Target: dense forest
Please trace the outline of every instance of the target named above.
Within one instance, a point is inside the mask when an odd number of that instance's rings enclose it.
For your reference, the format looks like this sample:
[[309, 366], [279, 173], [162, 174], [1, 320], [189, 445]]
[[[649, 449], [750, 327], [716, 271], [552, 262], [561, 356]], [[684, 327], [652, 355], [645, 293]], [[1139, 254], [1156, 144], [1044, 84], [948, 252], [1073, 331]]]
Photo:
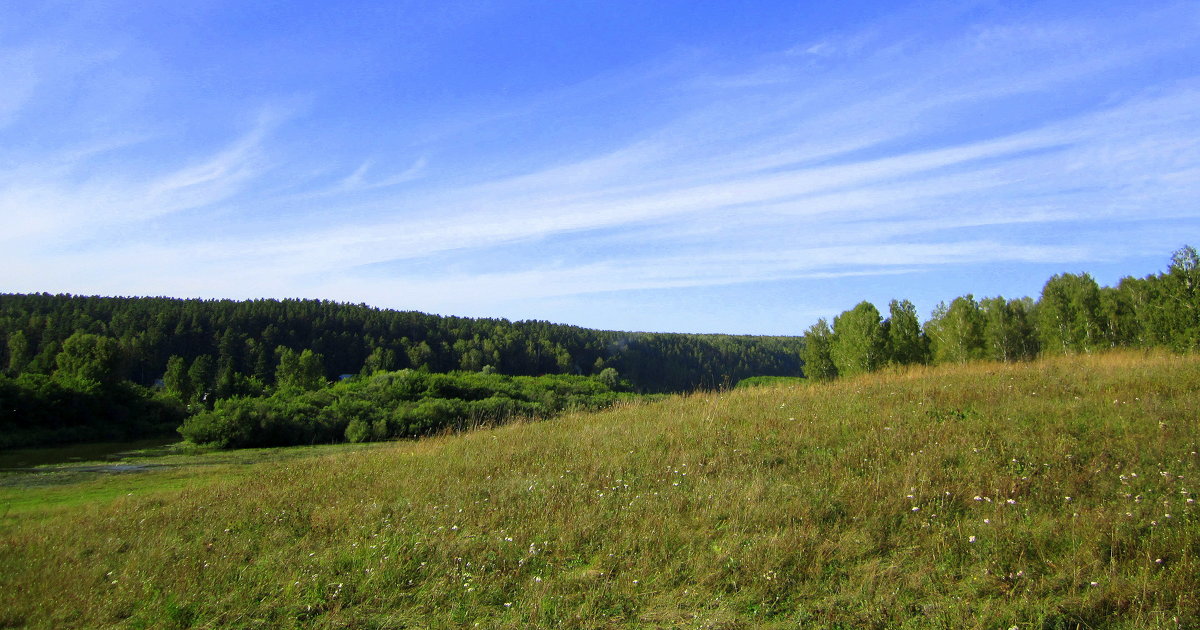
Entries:
[[799, 338], [614, 332], [541, 322], [447, 317], [315, 300], [199, 300], [0, 294], [0, 448], [26, 444], [95, 439], [117, 439], [145, 435], [152, 427], [176, 427], [190, 414], [214, 409], [219, 400], [265, 396], [288, 390], [311, 391], [352, 376], [408, 369], [432, 373], [459, 371], [521, 376], [561, 375], [606, 376], [636, 393], [657, 393], [721, 387], [751, 375], [800, 375]]
[[1180, 352], [1200, 349], [1200, 257], [1192, 247], [1175, 251], [1167, 271], [1142, 278], [1124, 277], [1116, 287], [1101, 287], [1089, 274], [1059, 274], [1046, 281], [1039, 299], [961, 296], [941, 305], [922, 324], [911, 301], [892, 300], [886, 317], [871, 303], [865, 301], [828, 322], [822, 319], [797, 338], [612, 332], [532, 321], [446, 317], [322, 301], [286, 300], [228, 301], [35, 295], [0, 295], [0, 448], [39, 443], [136, 437], [179, 427], [192, 440], [226, 446], [388, 438], [423, 434], [477, 421], [495, 422], [517, 415], [545, 416], [568, 407], [594, 407], [614, 401], [620, 392], [657, 393], [729, 386], [749, 377], [797, 377], [824, 380], [898, 365], [1026, 360], [1042, 354], [1087, 352], [1116, 347], [1166, 347]]
[[[344, 374], [413, 368], [434, 372], [489, 370], [508, 375], [597, 374], [610, 366], [641, 392], [682, 392], [700, 387], [718, 387], [749, 375], [799, 375], [798, 338], [599, 331], [541, 321], [510, 322], [502, 319], [474, 319], [385, 310], [364, 306], [312, 300], [182, 300], [169, 298], [114, 298], [37, 294], [37, 295], [0, 295], [0, 364], [12, 378], [26, 373], [51, 375], [61, 369], [60, 357], [74, 334], [95, 336], [91, 343], [101, 344], [107, 361], [103, 371], [114, 379], [125, 379], [142, 385], [186, 375], [189, 393], [219, 397], [275, 386], [280, 367], [309, 350], [309, 367], [331, 381]], [[319, 369], [311, 368], [312, 357], [319, 357]]]

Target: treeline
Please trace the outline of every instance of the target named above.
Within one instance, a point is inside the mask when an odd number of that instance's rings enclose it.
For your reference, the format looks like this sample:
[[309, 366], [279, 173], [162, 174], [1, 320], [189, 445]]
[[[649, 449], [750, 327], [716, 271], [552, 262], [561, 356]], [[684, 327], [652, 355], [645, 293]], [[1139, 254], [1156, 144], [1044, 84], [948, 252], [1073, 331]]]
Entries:
[[459, 430], [479, 425], [503, 423], [515, 417], [532, 418], [547, 417], [565, 410], [600, 409], [632, 394], [619, 394], [615, 370], [608, 368], [599, 376], [587, 377], [570, 375], [512, 376], [479, 372], [436, 374], [410, 370], [380, 372], [309, 391], [292, 386], [281, 388], [268, 397], [237, 397], [216, 401], [214, 408], [188, 418], [178, 430], [191, 443], [227, 448], [323, 443], [343, 441], [360, 442], [427, 435], [446, 430]]
[[[436, 372], [493, 370], [506, 375], [597, 374], [611, 366], [639, 392], [673, 392], [720, 386], [750, 375], [797, 375], [800, 371], [798, 338], [601, 331], [537, 321], [448, 317], [316, 300], [186, 300], [166, 298], [128, 298], [38, 294], [0, 294], [0, 367], [10, 378], [28, 373], [50, 375], [58, 371], [60, 354], [71, 335], [86, 334], [107, 338], [115, 344], [113, 362], [105, 367], [115, 379], [150, 385], [169, 376], [190, 398], [214, 400], [236, 394], [256, 393], [274, 387], [282, 364], [309, 352], [309, 369], [319, 369], [320, 377], [330, 382], [341, 375], [410, 368]], [[296, 370], [285, 364], [282, 371], [290, 376]]]
[[1039, 299], [994, 297], [977, 300], [969, 294], [938, 305], [929, 320], [921, 324], [911, 301], [892, 300], [886, 319], [874, 305], [865, 301], [835, 317], [832, 326], [823, 318], [805, 331], [802, 355], [806, 377], [821, 380], [873, 371], [891, 365], [963, 362], [980, 359], [1003, 361], [1027, 360], [1042, 354], [1080, 353], [1118, 347], [1164, 347], [1179, 351], [1200, 350], [1200, 256], [1193, 247], [1184, 247], [1173, 254], [1168, 271], [1143, 278], [1124, 277], [1116, 287], [1102, 287], [1088, 274], [1060, 274], [1046, 281]]
[[314, 391], [346, 377], [407, 369], [431, 373], [464, 372], [517, 376], [614, 374], [635, 393], [656, 393], [720, 387], [751, 375], [800, 375], [799, 338], [613, 332], [533, 321], [447, 317], [315, 300], [198, 300], [4, 294], [0, 296], [0, 448], [81, 440], [122, 439], [175, 429], [186, 415], [213, 409], [219, 401], [237, 398], [266, 398], [280, 390]]
[[[190, 427], [216, 427], [237, 413], [270, 428], [250, 438], [202, 438], [210, 442], [268, 443], [285, 424], [309, 441], [344, 438], [370, 427], [368, 435], [401, 436], [452, 426], [445, 418], [429, 421], [406, 405], [390, 406], [387, 418], [366, 415], [350, 432], [353, 415], [330, 423], [332, 399], [355, 399], [357, 384], [328, 388], [348, 375], [406, 372], [521, 376], [572, 375], [624, 383], [631, 392], [652, 393], [723, 387], [753, 376], [800, 376], [820, 380], [872, 371], [890, 365], [961, 362], [978, 359], [1018, 361], [1046, 353], [1086, 352], [1113, 347], [1166, 347], [1181, 351], [1200, 349], [1200, 257], [1192, 247], [1176, 250], [1167, 271], [1142, 278], [1123, 278], [1116, 287], [1100, 287], [1089, 274], [1057, 274], [1046, 283], [1039, 299], [962, 296], [942, 305], [922, 324], [911, 302], [893, 299], [886, 317], [867, 301], [829, 321], [820, 320], [797, 338], [612, 332], [546, 323], [448, 317], [315, 300], [197, 300], [0, 294], [0, 448], [52, 442], [138, 437], [174, 428], [190, 414], [202, 413]], [[455, 423], [480, 418], [481, 399], [432, 397], [456, 408]], [[554, 405], [529, 408], [538, 398], [509, 392], [503, 405], [517, 413], [538, 415]]]

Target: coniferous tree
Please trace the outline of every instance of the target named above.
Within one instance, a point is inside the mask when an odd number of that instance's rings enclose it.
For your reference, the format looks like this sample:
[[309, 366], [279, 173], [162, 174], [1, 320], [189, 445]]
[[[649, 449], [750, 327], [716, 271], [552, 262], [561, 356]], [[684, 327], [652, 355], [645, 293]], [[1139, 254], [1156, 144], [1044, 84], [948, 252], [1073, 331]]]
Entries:
[[247, 368], [249, 376], [255, 378], [264, 383], [270, 382], [272, 374], [270, 366], [269, 352], [262, 342], [255, 339], [251, 338], [246, 340], [245, 345], [245, 353]]
[[[0, 355], [6, 355], [8, 335], [17, 330], [24, 331], [32, 356], [20, 372], [53, 373], [61, 343], [75, 331], [118, 338], [123, 362], [116, 377], [148, 385], [160, 376], [168, 358], [176, 354], [191, 364], [202, 353], [215, 357], [216, 393], [225, 394], [230, 365], [236, 378], [250, 377], [272, 384], [277, 360], [271, 349], [282, 346], [323, 354], [326, 374], [360, 372], [372, 351], [379, 348], [396, 353], [392, 368], [421, 367], [434, 371], [491, 365], [503, 374], [596, 373], [608, 366], [619, 370], [637, 391], [656, 392], [716, 386], [755, 374], [792, 375], [799, 373], [799, 338], [752, 338], [710, 335], [675, 335], [594, 331], [548, 323], [442, 317], [410, 312], [383, 311], [356, 305], [290, 300], [178, 300], [159, 298], [113, 298], [37, 295], [0, 295]], [[0, 357], [0, 370], [8, 367], [8, 356]]]
[[246, 346], [239, 335], [231, 328], [226, 328], [220, 335], [217, 344], [217, 356], [216, 363], [218, 372], [231, 371], [237, 371], [241, 363], [241, 349]]
[[214, 385], [214, 395], [217, 399], [221, 399], [231, 397], [237, 393], [238, 373], [234, 370], [231, 362], [219, 362]]

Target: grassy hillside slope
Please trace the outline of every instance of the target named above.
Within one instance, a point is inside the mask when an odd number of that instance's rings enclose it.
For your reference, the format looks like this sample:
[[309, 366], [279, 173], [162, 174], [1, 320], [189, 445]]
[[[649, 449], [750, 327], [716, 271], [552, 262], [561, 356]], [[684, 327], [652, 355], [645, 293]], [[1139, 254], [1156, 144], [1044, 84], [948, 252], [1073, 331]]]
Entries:
[[417, 442], [256, 464], [234, 475], [222, 467], [199, 468], [188, 487], [153, 491], [156, 472], [129, 479], [146, 487], [127, 497], [11, 513], [0, 524], [0, 625], [42, 627], [568, 628], [978, 627], [983, 628], [1195, 628], [1200, 617], [1200, 515], [1192, 497], [1200, 491], [1200, 358], [1123, 353], [1044, 360], [1026, 365], [983, 364], [882, 374], [817, 386], [740, 389]]

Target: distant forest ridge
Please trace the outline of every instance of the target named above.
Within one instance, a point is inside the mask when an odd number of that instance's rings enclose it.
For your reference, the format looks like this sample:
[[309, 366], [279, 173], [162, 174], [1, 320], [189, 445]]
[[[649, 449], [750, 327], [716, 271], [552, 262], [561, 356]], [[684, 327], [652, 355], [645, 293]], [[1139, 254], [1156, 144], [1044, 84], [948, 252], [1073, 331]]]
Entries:
[[1116, 287], [1101, 287], [1089, 274], [1058, 274], [1047, 281], [1039, 299], [961, 296], [939, 307], [923, 325], [908, 300], [893, 300], [885, 317], [872, 303], [863, 302], [828, 322], [821, 320], [796, 337], [743, 336], [603, 331], [546, 322], [442, 316], [318, 300], [216, 300], [0, 293], [0, 370], [6, 376], [67, 374], [102, 383], [166, 384], [184, 402], [206, 402], [238, 395], [258, 395], [282, 385], [280, 378], [331, 382], [345, 375], [412, 368], [436, 373], [458, 371], [527, 376], [554, 374], [595, 375], [612, 370], [635, 391], [647, 394], [729, 386], [750, 376], [802, 376], [820, 379], [845, 376], [898, 364], [959, 362], [976, 359], [1023, 360], [1042, 353], [1085, 352], [1108, 347], [1166, 347], [1183, 351], [1200, 348], [1200, 254], [1187, 245], [1174, 252], [1166, 272], [1141, 278], [1124, 277]]
[[485, 371], [511, 375], [573, 374], [594, 376], [611, 367], [637, 391], [656, 393], [720, 387], [752, 375], [800, 375], [800, 337], [775, 337], [602, 331], [546, 322], [452, 317], [326, 301], [257, 299], [247, 301], [0, 293], [0, 365], [8, 376], [55, 373], [60, 367], [59, 356], [73, 335], [95, 335], [112, 347], [103, 380], [126, 380], [150, 386], [177, 370], [187, 374], [188, 389], [199, 398], [207, 394], [209, 399], [257, 392], [274, 386], [281, 367], [306, 355], [325, 380], [334, 381], [343, 375], [409, 368], [434, 372]]
[[1118, 347], [1164, 347], [1184, 353], [1200, 349], [1200, 255], [1190, 246], [1175, 251], [1165, 272], [1103, 288], [1089, 274], [1059, 274], [1047, 280], [1038, 299], [961, 296], [940, 305], [923, 324], [910, 301], [893, 299], [885, 315], [866, 300], [828, 322], [820, 320], [797, 338], [600, 331], [545, 322], [447, 317], [314, 300], [218, 300], [100, 297], [40, 294], [0, 296], [0, 447], [136, 437], [179, 431], [193, 441], [228, 447], [407, 437], [517, 417], [547, 417], [564, 410], [598, 408], [640, 394], [723, 388], [752, 377], [806, 377], [809, 381], [851, 376], [893, 366], [982, 360], [1023, 361], [1044, 354], [1083, 353]]

